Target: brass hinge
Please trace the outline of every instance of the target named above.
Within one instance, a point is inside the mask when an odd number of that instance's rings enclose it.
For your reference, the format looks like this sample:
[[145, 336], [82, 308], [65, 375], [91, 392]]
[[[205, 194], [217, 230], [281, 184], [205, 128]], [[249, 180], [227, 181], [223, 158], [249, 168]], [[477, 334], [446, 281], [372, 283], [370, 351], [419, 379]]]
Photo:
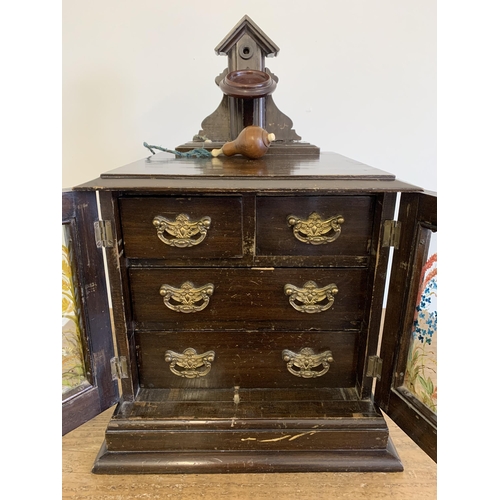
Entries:
[[372, 377], [376, 378], [380, 380], [382, 375], [382, 363], [383, 363], [382, 359], [378, 356], [370, 356], [368, 359], [367, 371], [366, 376], [368, 377]]
[[120, 357], [115, 357], [110, 360], [112, 379], [117, 380], [121, 379], [128, 378], [128, 374], [127, 359], [124, 355]]
[[95, 241], [98, 248], [106, 248], [113, 247], [113, 237], [112, 232], [111, 223], [108, 219], [104, 221], [100, 220], [94, 222]]
[[385, 220], [383, 227], [383, 234], [382, 247], [393, 247], [397, 250], [399, 247], [400, 238], [401, 230], [401, 224], [399, 221], [391, 220]]

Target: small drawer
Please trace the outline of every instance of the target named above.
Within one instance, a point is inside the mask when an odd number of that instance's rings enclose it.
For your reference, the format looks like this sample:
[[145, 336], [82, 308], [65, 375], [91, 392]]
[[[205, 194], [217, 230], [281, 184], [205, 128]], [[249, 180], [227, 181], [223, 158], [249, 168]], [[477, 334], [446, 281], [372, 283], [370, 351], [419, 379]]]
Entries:
[[294, 334], [289, 332], [279, 334], [249, 333], [245, 335], [214, 332], [185, 334], [174, 332], [137, 332], [136, 337], [140, 386], [147, 388], [231, 388], [235, 386], [243, 388], [353, 387], [355, 383], [357, 334], [353, 332], [336, 332], [327, 334], [309, 333]]
[[369, 254], [369, 245], [372, 235], [374, 204], [374, 196], [302, 196], [300, 197], [258, 197], [256, 213], [256, 254], [273, 256], [284, 255], [317, 256], [328, 255], [365, 256]]
[[304, 268], [191, 268], [153, 269], [135, 268], [129, 270], [133, 304], [133, 315], [136, 328], [151, 330], [263, 330], [267, 331], [360, 330], [366, 311], [368, 273], [366, 269]]
[[135, 259], [156, 259], [237, 258], [242, 257], [242, 197], [143, 197], [141, 198], [121, 198], [120, 203], [121, 219], [125, 257]]

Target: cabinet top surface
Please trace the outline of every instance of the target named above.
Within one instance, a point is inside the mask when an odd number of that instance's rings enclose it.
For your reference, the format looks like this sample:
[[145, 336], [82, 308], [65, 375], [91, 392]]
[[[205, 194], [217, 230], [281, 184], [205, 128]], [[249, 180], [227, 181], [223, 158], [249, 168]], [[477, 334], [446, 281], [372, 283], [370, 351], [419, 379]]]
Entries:
[[393, 174], [369, 166], [336, 153], [323, 153], [317, 157], [268, 155], [256, 160], [251, 160], [241, 156], [210, 158], [195, 158], [175, 157], [167, 153], [158, 153], [102, 174], [100, 178], [78, 186], [77, 189], [130, 190], [145, 189], [172, 189], [241, 190], [322, 190], [374, 190], [379, 191], [420, 190], [420, 188], [397, 181]]
[[312, 157], [268, 155], [256, 160], [251, 160], [239, 155], [228, 157], [206, 158], [192, 158], [176, 157], [167, 153], [159, 153], [102, 174], [100, 178], [145, 178], [197, 177], [236, 178], [333, 178], [394, 179], [394, 175], [369, 166], [335, 153], [324, 153], [317, 157]]

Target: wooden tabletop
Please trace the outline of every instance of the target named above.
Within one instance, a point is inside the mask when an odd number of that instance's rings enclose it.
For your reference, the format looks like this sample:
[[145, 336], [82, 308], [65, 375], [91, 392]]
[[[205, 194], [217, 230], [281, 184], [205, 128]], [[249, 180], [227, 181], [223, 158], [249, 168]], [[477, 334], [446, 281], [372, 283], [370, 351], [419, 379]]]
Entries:
[[343, 179], [374, 180], [395, 180], [394, 174], [383, 171], [338, 154], [331, 152], [315, 157], [268, 155], [256, 160], [252, 160], [239, 155], [228, 157], [223, 156], [219, 158], [181, 158], [165, 153], [161, 153], [149, 156], [113, 170], [101, 174], [101, 178], [173, 178], [177, 177], [220, 178], [250, 178], [281, 179], [296, 178], [303, 179], [318, 178], [339, 180]]
[[394, 175], [335, 153], [325, 153], [313, 158], [294, 156], [267, 155], [257, 160], [251, 160], [241, 156], [214, 158], [179, 158], [167, 153], [159, 153], [104, 173], [98, 178], [75, 187], [76, 190], [120, 190], [133, 192], [140, 190], [180, 192], [184, 193], [194, 190], [199, 193], [203, 191], [224, 193], [254, 191], [261, 193], [308, 191], [318, 194], [365, 191], [376, 192], [421, 191], [422, 189], [396, 179]]
[[338, 498], [359, 500], [366, 499], [419, 500], [436, 499], [437, 465], [422, 451], [387, 417], [390, 434], [405, 468], [402, 473], [366, 473], [234, 474], [128, 475], [112, 476], [91, 474], [90, 470], [104, 438], [105, 428], [115, 408], [111, 408], [62, 438], [62, 500], [110, 500], [221, 499], [237, 500], [284, 499], [289, 500], [309, 498], [317, 500]]

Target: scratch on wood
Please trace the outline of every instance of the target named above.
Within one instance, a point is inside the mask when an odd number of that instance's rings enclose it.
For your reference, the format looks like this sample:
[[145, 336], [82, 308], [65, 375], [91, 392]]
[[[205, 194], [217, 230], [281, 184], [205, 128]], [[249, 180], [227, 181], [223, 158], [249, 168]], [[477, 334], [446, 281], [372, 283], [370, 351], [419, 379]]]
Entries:
[[302, 433], [295, 435], [285, 435], [280, 437], [274, 438], [269, 439], [257, 440], [257, 438], [247, 437], [249, 438], [241, 438], [241, 441], [257, 441], [261, 443], [279, 442], [280, 441], [288, 439], [290, 441], [292, 441], [301, 437], [308, 435], [312, 435], [316, 433], [316, 431], [309, 431], [307, 432]]
[[259, 440], [259, 442], [263, 443], [270, 442], [275, 442], [283, 440], [291, 437], [290, 435], [286, 435], [281, 437], [276, 438], [263, 440]]
[[305, 432], [294, 436], [289, 439], [289, 441], [292, 441], [298, 438], [308, 435], [312, 435], [316, 433], [316, 431], [311, 431], [309, 432]]

